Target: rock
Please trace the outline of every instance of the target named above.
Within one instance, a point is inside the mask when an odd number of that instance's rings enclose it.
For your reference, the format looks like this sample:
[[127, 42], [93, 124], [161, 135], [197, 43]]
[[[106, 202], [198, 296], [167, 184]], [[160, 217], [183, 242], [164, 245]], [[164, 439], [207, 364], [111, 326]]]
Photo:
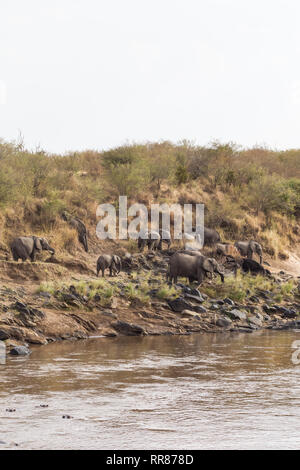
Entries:
[[197, 313], [193, 311], [189, 310], [185, 310], [181, 312], [182, 316], [188, 318], [194, 318], [199, 320], [201, 319]]
[[218, 326], [225, 328], [229, 327], [232, 325], [232, 321], [228, 318], [225, 318], [221, 317], [217, 319], [216, 324]]
[[216, 303], [212, 304], [211, 304], [210, 308], [212, 309], [210, 310], [220, 310], [220, 305]]
[[234, 310], [228, 311], [226, 313], [229, 317], [234, 319], [237, 320], [246, 320], [247, 318], [247, 317], [246, 313], [241, 311], [237, 309], [232, 309]]
[[39, 291], [38, 296], [46, 299], [50, 299], [51, 298], [51, 294], [47, 292], [40, 292]]
[[190, 294], [194, 296], [203, 297], [199, 290], [196, 288], [192, 288]]
[[226, 304], [233, 306], [235, 305], [233, 300], [229, 299], [231, 298], [226, 298], [222, 300], [224, 301], [223, 302]]
[[195, 306], [193, 306], [193, 310], [199, 313], [206, 313], [207, 311], [208, 310], [204, 307], [199, 305]]
[[192, 306], [181, 297], [179, 297], [173, 300], [167, 300], [167, 302], [171, 309], [176, 312], [181, 312], [184, 310], [192, 308], [190, 307]]
[[22, 302], [18, 301], [12, 305], [10, 307], [18, 311], [23, 317], [24, 318], [27, 316], [33, 319], [43, 319], [46, 315], [41, 311], [35, 308], [27, 306], [27, 305]]
[[254, 324], [256, 326], [260, 328], [262, 327], [262, 321], [258, 318], [254, 316], [249, 317], [248, 319], [250, 323], [250, 324]]
[[288, 311], [284, 313], [284, 318], [296, 318], [298, 315], [295, 310], [289, 309]]
[[262, 307], [264, 311], [268, 314], [272, 314], [273, 312], [273, 314], [277, 312], [277, 309], [274, 307], [272, 307], [266, 304], [265, 303]]
[[25, 346], [14, 346], [10, 351], [10, 355], [18, 356], [25, 356], [31, 354], [31, 351]]
[[257, 295], [265, 300], [271, 300], [269, 299], [273, 296], [272, 292], [266, 290], [262, 290], [258, 292]]
[[255, 317], [261, 320], [262, 322], [264, 319], [264, 317], [261, 313], [257, 312], [255, 313]]
[[201, 303], [205, 301], [204, 300], [201, 295], [197, 296], [189, 294], [185, 294], [185, 298]]
[[10, 338], [10, 336], [8, 332], [3, 329], [0, 329], [0, 341], [4, 341]]
[[250, 301], [255, 303], [259, 303], [259, 298], [256, 296], [251, 296], [249, 299]]
[[117, 321], [111, 325], [114, 329], [122, 334], [130, 336], [138, 336], [147, 335], [147, 334], [146, 330], [142, 327], [138, 325], [125, 322], [121, 321]]

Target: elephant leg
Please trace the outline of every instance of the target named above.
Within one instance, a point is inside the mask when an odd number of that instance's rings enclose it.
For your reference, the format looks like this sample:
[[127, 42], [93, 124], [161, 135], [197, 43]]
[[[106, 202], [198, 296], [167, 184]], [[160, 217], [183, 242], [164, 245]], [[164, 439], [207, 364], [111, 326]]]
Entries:
[[30, 259], [32, 263], [36, 261], [36, 259], [35, 252], [33, 251], [30, 256]]
[[223, 273], [219, 272], [221, 271], [216, 271], [217, 275], [218, 273], [221, 279], [222, 283], [224, 283], [224, 277]]
[[103, 268], [101, 269], [102, 273], [102, 277], [104, 277], [104, 273], [105, 269]]
[[197, 281], [199, 285], [201, 285], [205, 276], [205, 272], [201, 269], [199, 269], [197, 275]]
[[14, 261], [18, 262], [19, 258], [19, 257], [18, 253], [14, 250], [12, 251], [13, 259]]

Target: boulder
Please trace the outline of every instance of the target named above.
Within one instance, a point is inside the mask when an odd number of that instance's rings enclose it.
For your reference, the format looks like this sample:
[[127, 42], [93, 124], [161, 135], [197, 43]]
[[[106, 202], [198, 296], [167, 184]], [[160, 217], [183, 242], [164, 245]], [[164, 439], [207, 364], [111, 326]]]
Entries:
[[216, 324], [216, 325], [220, 327], [227, 328], [231, 326], [232, 325], [232, 321], [228, 318], [225, 318], [221, 317], [217, 319]]
[[142, 327], [138, 325], [125, 322], [121, 321], [118, 321], [110, 325], [115, 329], [115, 330], [122, 334], [129, 336], [140, 336], [147, 335], [147, 334], [146, 330]]
[[198, 296], [190, 294], [185, 294], [185, 298], [190, 299], [188, 300], [195, 301], [200, 303], [204, 302], [204, 300], [202, 296], [200, 295]]
[[252, 316], [248, 318], [249, 323], [256, 326], [260, 328], [262, 327], [262, 323], [261, 319], [260, 319], [255, 316]]
[[171, 309], [175, 312], [181, 312], [184, 310], [191, 309], [192, 306], [181, 297], [179, 297], [173, 300], [167, 300], [167, 302]]
[[241, 311], [237, 309], [232, 309], [234, 310], [228, 311], [225, 313], [231, 318], [235, 320], [246, 320], [247, 318], [247, 317], [246, 313]]
[[4, 341], [10, 338], [10, 337], [9, 333], [5, 330], [1, 328], [0, 331], [0, 341]]
[[31, 354], [31, 351], [25, 346], [14, 346], [10, 351], [10, 355], [19, 356], [25, 356]]

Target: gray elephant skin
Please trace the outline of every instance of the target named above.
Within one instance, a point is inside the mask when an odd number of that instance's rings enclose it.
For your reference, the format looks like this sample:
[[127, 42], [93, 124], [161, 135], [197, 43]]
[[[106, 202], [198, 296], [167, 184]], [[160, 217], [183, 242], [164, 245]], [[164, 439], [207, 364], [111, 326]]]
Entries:
[[180, 253], [176, 253], [171, 256], [169, 264], [169, 269], [167, 277], [171, 282], [177, 283], [177, 279], [179, 276], [188, 278], [190, 282], [194, 280], [201, 284], [207, 273], [216, 273], [220, 275], [222, 282], [224, 282], [224, 275], [220, 270], [218, 264], [214, 258], [209, 258], [205, 256], [201, 255], [193, 255]]
[[197, 232], [200, 236], [200, 234], [203, 229], [204, 241], [203, 246], [212, 246], [221, 241], [221, 238], [219, 233], [214, 229], [213, 229], [206, 227], [197, 226]]
[[104, 277], [105, 270], [109, 268], [110, 276], [112, 276], [114, 272], [114, 274], [118, 274], [122, 268], [122, 264], [121, 259], [119, 256], [115, 255], [103, 254], [104, 255], [100, 255], [97, 261], [97, 275], [98, 277], [100, 270], [102, 273], [102, 277]]
[[142, 252], [147, 245], [148, 249], [149, 250], [158, 250], [160, 246], [161, 241], [161, 237], [159, 233], [159, 232], [152, 230], [153, 231], [149, 231], [145, 232], [144, 236], [139, 237], [138, 240], [138, 249]]
[[14, 239], [11, 245], [11, 250], [13, 257], [14, 261], [18, 261], [20, 258], [23, 262], [29, 259], [34, 262], [36, 257], [36, 253], [45, 250], [51, 252], [52, 256], [56, 251], [49, 245], [48, 241], [44, 238], [33, 236], [29, 236], [27, 237], [19, 237]]
[[171, 249], [170, 248], [172, 241], [172, 239], [170, 231], [162, 229], [159, 232], [160, 237], [160, 241], [158, 245], [158, 249], [161, 250], [162, 250], [163, 246], [163, 241], [166, 245], [167, 243], [167, 249]]
[[70, 226], [76, 229], [78, 233], [78, 238], [79, 242], [83, 245], [86, 252], [88, 252], [88, 251], [87, 230], [85, 224], [78, 218], [69, 214], [65, 211], [62, 214], [62, 218], [67, 222], [68, 222]]
[[267, 269], [266, 269], [260, 264], [256, 261], [251, 259], [246, 258], [245, 260], [244, 258], [241, 264], [242, 270], [246, 273], [250, 272], [250, 273], [255, 275], [260, 274], [264, 276], [271, 276], [271, 272]]
[[260, 259], [260, 263], [261, 265], [263, 261], [262, 252], [262, 248], [260, 244], [253, 240], [249, 240], [251, 241], [239, 241], [235, 243], [235, 247], [237, 248], [241, 255], [242, 256], [252, 259], [254, 254], [258, 255]]

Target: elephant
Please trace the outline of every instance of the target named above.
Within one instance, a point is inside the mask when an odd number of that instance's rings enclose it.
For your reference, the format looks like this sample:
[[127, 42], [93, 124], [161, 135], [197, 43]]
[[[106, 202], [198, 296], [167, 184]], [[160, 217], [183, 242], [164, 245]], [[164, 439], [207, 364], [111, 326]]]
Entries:
[[260, 274], [268, 276], [272, 275], [271, 274], [271, 272], [267, 269], [266, 269], [260, 264], [256, 261], [248, 258], [245, 259], [244, 258], [241, 264], [242, 270], [247, 273], [247, 272], [251, 272], [251, 274]]
[[49, 245], [48, 241], [44, 238], [33, 236], [26, 237], [18, 237], [14, 239], [11, 245], [11, 249], [14, 261], [18, 261], [20, 258], [23, 262], [30, 258], [31, 262], [35, 262], [36, 252], [44, 250], [51, 252], [53, 256], [55, 254], [55, 250]]
[[254, 253], [255, 253], [259, 256], [260, 260], [260, 264], [262, 264], [263, 260], [262, 253], [262, 248], [260, 244], [253, 240], [249, 240], [251, 241], [239, 241], [235, 243], [235, 247], [237, 248], [241, 255], [250, 259], [252, 259]]
[[159, 232], [160, 237], [160, 241], [158, 245], [158, 249], [161, 250], [162, 250], [162, 244], [164, 241], [167, 245], [167, 249], [171, 249], [170, 248], [172, 241], [171, 235], [170, 231], [162, 229]]
[[226, 256], [237, 257], [239, 256], [239, 252], [237, 248], [232, 244], [228, 243], [217, 243], [216, 246], [216, 253], [217, 255]]
[[110, 274], [111, 277], [114, 271], [114, 274], [118, 274], [120, 272], [122, 265], [121, 259], [119, 256], [115, 255], [103, 254], [104, 255], [100, 255], [97, 261], [97, 278], [98, 276], [100, 271], [102, 271], [102, 277], [104, 277], [104, 275], [105, 269], [109, 268]]
[[219, 267], [218, 264], [214, 258], [209, 258], [205, 256], [201, 255], [195, 255], [179, 253], [176, 253], [170, 257], [169, 268], [167, 275], [167, 280], [174, 281], [176, 284], [178, 276], [184, 277], [188, 278], [191, 283], [192, 280], [196, 280], [200, 285], [207, 273], [216, 273], [220, 275], [222, 282], [224, 282], [224, 276]]
[[201, 234], [201, 229], [203, 230], [203, 234], [204, 238], [203, 246], [212, 246], [221, 241], [221, 239], [220, 235], [215, 229], [211, 229], [211, 228], [197, 226], [196, 229], [196, 241], [202, 242], [201, 241], [201, 237], [200, 232]]
[[77, 230], [78, 234], [78, 238], [79, 242], [83, 245], [86, 252], [88, 252], [88, 251], [87, 230], [84, 223], [78, 218], [71, 215], [66, 211], [63, 211], [62, 216], [63, 220], [64, 220], [69, 223], [69, 225]]
[[138, 247], [140, 251], [143, 251], [145, 246], [147, 245], [148, 246], [148, 250], [155, 250], [159, 249], [159, 247], [161, 239], [159, 232], [152, 230], [143, 233], [144, 237], [140, 236], [138, 239]]

